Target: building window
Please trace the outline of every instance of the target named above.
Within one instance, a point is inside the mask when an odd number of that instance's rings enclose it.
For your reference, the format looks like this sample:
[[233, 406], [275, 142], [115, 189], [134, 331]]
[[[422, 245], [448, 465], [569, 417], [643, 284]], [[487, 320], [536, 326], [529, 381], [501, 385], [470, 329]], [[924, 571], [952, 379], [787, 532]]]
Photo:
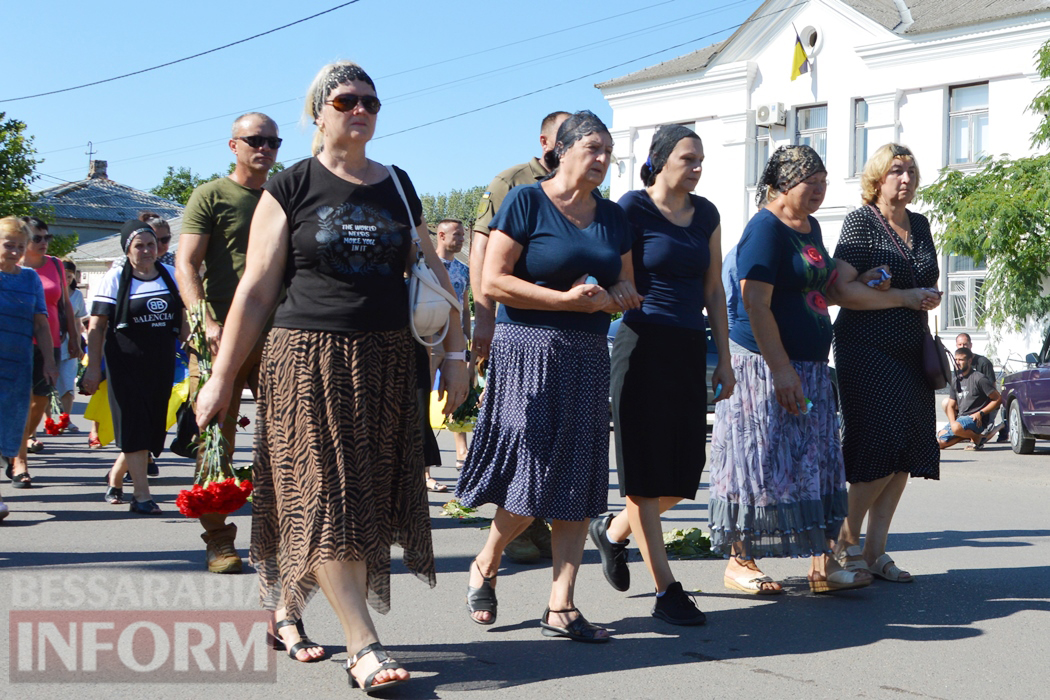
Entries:
[[827, 111], [827, 105], [810, 107], [798, 108], [796, 115], [796, 144], [801, 145], [807, 145], [813, 148], [826, 163]]
[[968, 330], [979, 330], [979, 322], [984, 313], [983, 287], [986, 274], [986, 263], [976, 264], [970, 257], [950, 255], [948, 259], [948, 267], [946, 317], [946, 327], [951, 329]]
[[862, 172], [868, 157], [868, 125], [869, 121], [868, 104], [864, 99], [856, 99], [854, 106], [854, 131], [853, 174], [859, 176]]
[[988, 83], [951, 88], [950, 95], [949, 132], [949, 164], [954, 166], [974, 164], [985, 154], [989, 123], [988, 100]]
[[762, 126], [756, 126], [754, 169], [754, 176], [751, 183], [756, 185], [761, 176], [770, 157], [770, 139], [769, 128]]

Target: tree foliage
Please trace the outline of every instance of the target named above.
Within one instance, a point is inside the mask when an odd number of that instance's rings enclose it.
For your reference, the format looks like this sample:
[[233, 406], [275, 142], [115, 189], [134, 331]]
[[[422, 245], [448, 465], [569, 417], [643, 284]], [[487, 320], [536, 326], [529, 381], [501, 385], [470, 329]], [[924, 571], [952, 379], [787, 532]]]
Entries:
[[33, 138], [25, 134], [26, 124], [16, 119], [5, 120], [5, 113], [0, 112], [0, 216], [35, 214], [39, 208], [32, 204], [34, 198], [29, 185], [39, 177], [34, 174], [35, 166], [42, 161], [35, 159], [36, 150], [33, 146]]
[[948, 169], [939, 181], [922, 191], [922, 200], [929, 205], [927, 212], [932, 220], [940, 225], [939, 243], [945, 252], [968, 256], [978, 263], [987, 262], [987, 274], [983, 287], [985, 315], [981, 322], [988, 321], [994, 326], [1012, 325], [1019, 330], [1026, 319], [1050, 314], [1050, 296], [1043, 295], [1043, 281], [1050, 270], [1050, 174], [1050, 154], [1013, 160], [1002, 158], [988, 161], [978, 172], [968, 175]]
[[65, 234], [57, 234], [53, 239], [48, 246], [48, 255], [62, 258], [78, 248], [79, 236], [76, 232]]
[[180, 167], [176, 170], [173, 166], [169, 166], [161, 184], [149, 190], [152, 194], [183, 205], [187, 203], [193, 190], [201, 184], [207, 182], [211, 178], [203, 178], [193, 173], [189, 167]]
[[[945, 253], [968, 256], [978, 263], [987, 262], [987, 274], [982, 288], [984, 313], [979, 323], [990, 323], [993, 328], [1008, 326], [1020, 330], [1028, 319], [1050, 315], [1050, 296], [1044, 295], [1044, 286], [1050, 267], [1050, 153], [1014, 159], [1003, 156], [985, 161], [977, 171], [969, 174], [948, 168], [943, 169], [938, 181], [922, 190], [919, 196], [932, 220], [940, 226], [938, 241]], [[1050, 144], [1050, 87], [1034, 99], [1028, 108], [1044, 117], [1032, 137], [1033, 146]], [[1049, 40], [1038, 51], [1036, 64], [1042, 78], [1050, 78], [1050, 44]]]
[[[178, 203], [185, 206], [195, 188], [204, 183], [231, 174], [235, 168], [235, 163], [231, 163], [225, 173], [214, 173], [207, 177], [202, 177], [192, 172], [190, 168], [184, 166], [177, 168], [169, 166], [161, 184], [148, 190], [153, 194]], [[269, 172], [270, 177], [284, 169], [283, 163], [275, 162]]]
[[422, 203], [424, 219], [431, 228], [435, 227], [442, 219], [457, 219], [462, 221], [466, 230], [471, 231], [478, 212], [478, 207], [482, 196], [486, 190], [486, 186], [477, 186], [466, 190], [453, 189], [448, 194], [440, 193], [436, 195], [424, 194], [420, 197]]

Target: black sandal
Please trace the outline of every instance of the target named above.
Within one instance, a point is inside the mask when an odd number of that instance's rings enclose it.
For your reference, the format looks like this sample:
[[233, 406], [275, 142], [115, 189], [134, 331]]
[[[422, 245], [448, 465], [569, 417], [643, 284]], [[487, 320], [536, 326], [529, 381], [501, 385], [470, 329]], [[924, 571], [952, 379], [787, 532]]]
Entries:
[[[377, 642], [365, 647], [352, 656], [347, 663], [346, 670], [350, 687], [358, 687], [368, 695], [403, 683], [411, 679], [401, 679], [397, 678], [378, 684], [372, 684], [375, 678], [381, 671], [403, 668], [403, 666], [388, 655], [383, 645]], [[380, 665], [361, 682], [357, 681], [351, 671], [358, 661], [369, 653], [374, 654]]]
[[[286, 651], [289, 657], [298, 662], [309, 663], [323, 660], [325, 655], [314, 658], [301, 659], [297, 657], [297, 652], [310, 648], [323, 648], [322, 645], [312, 642], [305, 633], [302, 621], [288, 618], [278, 621], [274, 618], [271, 622], [268, 634], [272, 648], [278, 651]], [[289, 647], [287, 642], [280, 636], [279, 630], [289, 626], [294, 626], [301, 637], [299, 642]]]
[[11, 482], [13, 488], [29, 488], [32, 486], [31, 477], [28, 470], [22, 472], [18, 474], [13, 473], [14, 464], [12, 459], [6, 458], [7, 462], [5, 473], [7, 477]]
[[[548, 607], [540, 621], [541, 634], [548, 637], [564, 637], [576, 641], [587, 643], [605, 643], [611, 640], [610, 636], [601, 637], [596, 635], [600, 631], [605, 631], [605, 628], [589, 623], [576, 607], [566, 610], [552, 611]], [[568, 613], [575, 612], [580, 614], [564, 628], [555, 626], [548, 623], [548, 619], [551, 612], [558, 613]]]
[[[489, 577], [485, 577], [475, 559], [472, 563], [478, 570], [483, 579], [483, 584], [476, 588], [467, 585], [466, 606], [471, 615], [471, 619], [476, 623], [482, 625], [492, 625], [496, 619], [498, 604], [494, 588], [491, 583], [497, 576], [498, 572]], [[480, 620], [473, 616], [477, 612], [489, 612], [492, 616], [487, 620]]]

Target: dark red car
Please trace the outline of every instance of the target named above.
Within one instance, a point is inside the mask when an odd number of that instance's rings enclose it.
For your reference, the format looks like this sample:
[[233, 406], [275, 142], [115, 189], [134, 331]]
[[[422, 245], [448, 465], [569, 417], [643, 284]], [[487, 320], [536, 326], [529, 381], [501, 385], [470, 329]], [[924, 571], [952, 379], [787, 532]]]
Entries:
[[1050, 439], [1050, 356], [1050, 333], [1049, 331], [1039, 354], [1029, 353], [1026, 358], [1027, 367], [1023, 370], [1006, 375], [1002, 381], [1002, 396], [1004, 411], [1009, 420], [1009, 438], [1013, 451], [1018, 454], [1029, 454], [1033, 452], [1036, 439]]

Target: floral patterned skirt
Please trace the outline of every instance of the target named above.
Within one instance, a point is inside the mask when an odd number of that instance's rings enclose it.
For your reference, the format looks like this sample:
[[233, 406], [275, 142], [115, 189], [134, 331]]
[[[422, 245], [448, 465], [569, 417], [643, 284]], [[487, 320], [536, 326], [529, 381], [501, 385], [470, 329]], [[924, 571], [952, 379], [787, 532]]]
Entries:
[[733, 543], [742, 542], [749, 557], [813, 556], [828, 552], [827, 540], [836, 540], [847, 511], [847, 489], [834, 396], [827, 362], [791, 362], [802, 382], [803, 393], [814, 405], [807, 415], [791, 416], [776, 400], [771, 370], [759, 354], [732, 354], [732, 365], [738, 382], [732, 397], [717, 404], [711, 447], [709, 520], [713, 550], [729, 557]]

